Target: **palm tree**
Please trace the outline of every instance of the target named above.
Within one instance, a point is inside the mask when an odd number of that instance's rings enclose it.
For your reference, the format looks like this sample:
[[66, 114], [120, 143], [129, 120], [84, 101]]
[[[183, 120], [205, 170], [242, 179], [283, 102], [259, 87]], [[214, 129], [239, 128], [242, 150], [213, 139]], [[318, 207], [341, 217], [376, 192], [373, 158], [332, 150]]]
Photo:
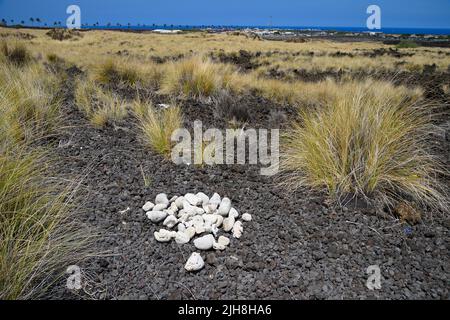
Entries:
[[14, 19], [11, 19], [10, 21], [13, 26], [14, 23]]
[[34, 18], [33, 17], [29, 17], [31, 18], [29, 19], [32, 25], [34, 25]]
[[21, 20], [21, 25], [24, 25], [25, 23], [25, 21], [23, 20]]
[[37, 23], [41, 23], [41, 22], [40, 18], [35, 18], [35, 20]]
[[1, 24], [5, 26], [7, 25], [7, 21], [3, 18], [1, 21]]

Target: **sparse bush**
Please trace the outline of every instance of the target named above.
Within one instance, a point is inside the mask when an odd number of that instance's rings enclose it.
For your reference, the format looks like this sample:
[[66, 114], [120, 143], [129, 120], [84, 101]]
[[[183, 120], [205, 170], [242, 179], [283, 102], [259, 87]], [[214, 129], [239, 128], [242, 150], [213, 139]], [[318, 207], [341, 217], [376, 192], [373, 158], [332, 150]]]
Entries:
[[58, 81], [54, 75], [45, 72], [43, 68], [36, 64], [32, 64], [19, 68], [17, 66], [9, 64], [0, 64], [0, 129], [12, 140], [17, 141], [49, 134], [56, 128], [59, 122], [59, 108]]
[[46, 35], [50, 37], [51, 39], [60, 41], [72, 39], [78, 39], [83, 37], [82, 33], [78, 31], [74, 30], [66, 29], [59, 29], [53, 28], [46, 33]]
[[130, 86], [135, 86], [138, 82], [142, 82], [142, 79], [135, 67], [133, 65], [126, 63], [120, 63], [113, 60], [109, 60], [97, 67], [94, 74], [94, 80], [102, 84], [115, 85], [121, 83]]
[[94, 82], [90, 80], [79, 80], [76, 87], [75, 94], [75, 98], [77, 105], [80, 109], [87, 117], [93, 126], [100, 128], [104, 126], [108, 123], [113, 123], [124, 119], [128, 114], [126, 102], [113, 93], [100, 87]]
[[274, 128], [280, 128], [282, 124], [286, 122], [287, 120], [287, 116], [285, 112], [281, 110], [275, 109], [276, 110], [271, 110], [269, 118], [269, 122], [273, 129]]
[[154, 150], [158, 153], [163, 155], [166, 157], [170, 157], [173, 144], [171, 137], [174, 130], [181, 128], [183, 123], [182, 113], [180, 107], [175, 105], [157, 110], [155, 108], [151, 102], [143, 102], [139, 100], [134, 102], [133, 110], [135, 115], [139, 122], [144, 141]]
[[0, 299], [34, 298], [46, 293], [46, 288], [58, 279], [68, 265], [78, 262], [87, 246], [89, 238], [75, 222], [70, 203], [73, 197], [73, 191], [50, 178], [51, 174], [44, 169], [49, 165], [47, 156], [41, 150], [29, 151], [29, 147], [21, 143], [13, 146], [2, 144], [0, 148], [0, 293]]
[[417, 48], [418, 46], [418, 44], [416, 42], [408, 40], [401, 40], [396, 46], [396, 48]]
[[17, 66], [23, 66], [29, 63], [32, 59], [31, 55], [28, 50], [25, 46], [19, 43], [14, 44], [16, 45], [11, 45], [6, 42], [2, 42], [1, 47], [1, 51], [3, 55], [6, 59], [9, 62]]
[[301, 112], [301, 121], [292, 124], [292, 128], [284, 137], [283, 145], [284, 151], [282, 166], [288, 174], [288, 184], [295, 187], [325, 188], [335, 199], [346, 198], [350, 195], [366, 197], [376, 196], [382, 199], [385, 203], [390, 204], [402, 198], [411, 199], [421, 204], [442, 208], [446, 201], [436, 177], [441, 172], [441, 168], [435, 158], [427, 152], [427, 134], [433, 131], [429, 118], [430, 106], [426, 105], [416, 97], [414, 91], [408, 96], [408, 90], [394, 87], [388, 83], [377, 83], [369, 82], [364, 84], [356, 84], [341, 91], [326, 104], [314, 111]]
[[246, 104], [242, 100], [232, 96], [228, 91], [222, 90], [217, 96], [214, 100], [215, 106], [214, 114], [216, 118], [241, 122], [247, 122], [250, 118], [249, 110]]
[[230, 69], [223, 66], [225, 65], [215, 64], [207, 58], [206, 58], [196, 56], [191, 58], [171, 63], [164, 78], [161, 91], [166, 94], [182, 95], [186, 97], [200, 98], [206, 98], [213, 97], [224, 85], [224, 76]]
[[45, 294], [49, 285], [56, 281], [68, 265], [78, 262], [89, 241], [70, 214], [75, 211], [71, 204], [74, 189], [59, 182], [49, 170], [51, 166], [48, 153], [38, 146], [38, 141], [53, 130], [58, 123], [58, 103], [56, 82], [54, 77], [35, 63], [21, 67], [8, 63], [0, 63], [0, 299], [12, 299], [35, 298]]
[[112, 123], [117, 122], [124, 119], [128, 114], [127, 106], [124, 100], [120, 98], [116, 95], [110, 92], [99, 90], [96, 94], [97, 101], [100, 106], [94, 111], [90, 120], [92, 124], [96, 127], [100, 128], [104, 126], [108, 123]]

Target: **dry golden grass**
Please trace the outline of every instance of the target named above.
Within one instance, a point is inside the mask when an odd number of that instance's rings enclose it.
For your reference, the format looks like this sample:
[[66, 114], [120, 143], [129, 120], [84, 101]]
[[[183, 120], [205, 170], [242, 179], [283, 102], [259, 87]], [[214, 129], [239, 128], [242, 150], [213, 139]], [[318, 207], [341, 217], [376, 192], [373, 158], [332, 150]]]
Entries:
[[38, 145], [39, 140], [49, 134], [59, 124], [59, 100], [57, 96], [58, 81], [53, 74], [48, 73], [40, 66], [32, 62], [22, 65], [3, 60], [0, 63], [0, 299], [36, 298], [46, 293], [46, 289], [64, 272], [63, 268], [78, 261], [88, 242], [88, 238], [75, 223], [74, 216], [75, 208], [71, 207], [75, 188], [63, 184], [52, 174], [49, 154]]
[[214, 63], [207, 58], [199, 56], [195, 56], [180, 61], [171, 63], [167, 69], [167, 73], [163, 79], [161, 90], [164, 94], [181, 95], [186, 97], [203, 98], [211, 97], [217, 94], [219, 90], [226, 86], [230, 86], [230, 78], [234, 72], [230, 66]]
[[171, 137], [175, 129], [182, 128], [183, 122], [182, 113], [180, 107], [176, 105], [172, 105], [169, 107], [156, 110], [152, 103], [149, 101], [144, 102], [140, 100], [136, 100], [133, 106], [133, 111], [136, 118], [138, 119], [144, 142], [150, 146], [154, 150], [158, 153], [166, 157], [170, 157], [171, 151], [174, 143], [171, 141]]
[[45, 135], [50, 133], [58, 125], [59, 113], [59, 98], [58, 94], [59, 80], [53, 75], [48, 73], [40, 66], [34, 63], [18, 68], [14, 65], [9, 63], [0, 63], [0, 114], [2, 115], [0, 119], [0, 126], [5, 133], [6, 131], [10, 138], [16, 141]]
[[443, 89], [442, 87], [444, 93], [448, 95], [450, 94], [450, 85], [443, 85]]
[[307, 187], [327, 190], [331, 196], [337, 199], [351, 195], [367, 197], [375, 196], [380, 198], [389, 205], [403, 198], [411, 199], [420, 204], [440, 208], [446, 207], [446, 200], [436, 176], [443, 172], [436, 159], [427, 152], [427, 135], [434, 130], [430, 122], [430, 106], [423, 103], [414, 92], [408, 94], [407, 89], [399, 90], [388, 83], [367, 82], [363, 84], [355, 83], [351, 86], [343, 87], [327, 103], [313, 111], [301, 111], [301, 120], [292, 124], [292, 129], [284, 135], [282, 168], [289, 173], [288, 184], [294, 187]]
[[93, 126], [100, 128], [104, 127], [107, 123], [114, 123], [123, 120], [128, 114], [128, 109], [126, 101], [110, 91], [104, 89], [92, 80], [86, 79], [78, 80], [75, 91], [75, 100], [79, 108], [87, 117]]
[[[287, 71], [293, 68], [312, 70], [323, 70], [332, 69], [377, 71], [384, 69], [399, 71], [408, 69], [415, 65], [421, 66], [434, 63], [442, 70], [446, 69], [450, 63], [450, 56], [446, 55], [448, 48], [420, 48], [401, 49], [402, 51], [415, 52], [415, 56], [398, 59], [388, 56], [373, 58], [359, 56], [351, 57], [331, 57], [331, 53], [339, 52], [353, 53], [357, 50], [370, 50], [382, 48], [392, 48], [392, 46], [374, 42], [364, 42], [342, 43], [324, 40], [315, 40], [302, 43], [292, 43], [280, 41], [262, 41], [231, 34], [209, 34], [200, 32], [171, 35], [161, 35], [148, 32], [140, 33], [129, 33], [110, 31], [85, 31], [81, 39], [62, 41], [53, 40], [46, 36], [44, 30], [25, 29], [20, 32], [27, 32], [37, 37], [33, 41], [19, 40], [27, 43], [34, 52], [56, 53], [69, 62], [89, 68], [97, 66], [103, 63], [107, 57], [113, 58], [117, 57], [119, 52], [126, 50], [128, 54], [127, 61], [144, 65], [152, 61], [151, 57], [162, 57], [201, 55], [222, 51], [226, 53], [237, 52], [243, 48], [252, 53], [261, 52], [265, 53], [272, 52], [270, 57], [263, 55], [255, 61], [260, 62], [265, 62], [269, 64], [260, 68], [259, 72], [264, 74], [268, 69], [278, 66], [283, 70]], [[12, 39], [17, 31], [13, 29], [1, 29], [3, 33], [11, 34]], [[316, 53], [312, 58], [307, 53], [312, 51]], [[401, 60], [406, 61], [402, 66], [396, 63]]]

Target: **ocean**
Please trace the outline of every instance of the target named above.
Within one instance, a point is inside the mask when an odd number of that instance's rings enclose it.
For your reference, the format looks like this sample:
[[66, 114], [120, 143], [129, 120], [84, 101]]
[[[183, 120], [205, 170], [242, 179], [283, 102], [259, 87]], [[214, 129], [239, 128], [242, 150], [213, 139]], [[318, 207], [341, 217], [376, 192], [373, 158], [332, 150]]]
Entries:
[[370, 30], [364, 27], [328, 27], [320, 26], [322, 27], [308, 26], [210, 26], [204, 25], [192, 26], [182, 25], [184, 26], [176, 25], [164, 25], [130, 26], [124, 25], [120, 26], [114, 25], [112, 26], [83, 26], [83, 28], [98, 29], [132, 30], [142, 30], [165, 29], [189, 30], [209, 28], [216, 29], [235, 29], [237, 30], [249, 28], [269, 29], [290, 30], [324, 31], [360, 32], [379, 32], [387, 34], [415, 34], [444, 35], [450, 35], [450, 28], [383, 28], [380, 30]]

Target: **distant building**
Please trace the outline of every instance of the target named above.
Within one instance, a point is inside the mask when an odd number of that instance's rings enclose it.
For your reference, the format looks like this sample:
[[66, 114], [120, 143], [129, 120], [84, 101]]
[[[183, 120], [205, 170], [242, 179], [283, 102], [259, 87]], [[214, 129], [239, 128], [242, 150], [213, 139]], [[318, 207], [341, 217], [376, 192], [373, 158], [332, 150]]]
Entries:
[[157, 29], [153, 30], [153, 32], [163, 34], [173, 34], [182, 33], [182, 31], [180, 30], [172, 30], [160, 29]]

